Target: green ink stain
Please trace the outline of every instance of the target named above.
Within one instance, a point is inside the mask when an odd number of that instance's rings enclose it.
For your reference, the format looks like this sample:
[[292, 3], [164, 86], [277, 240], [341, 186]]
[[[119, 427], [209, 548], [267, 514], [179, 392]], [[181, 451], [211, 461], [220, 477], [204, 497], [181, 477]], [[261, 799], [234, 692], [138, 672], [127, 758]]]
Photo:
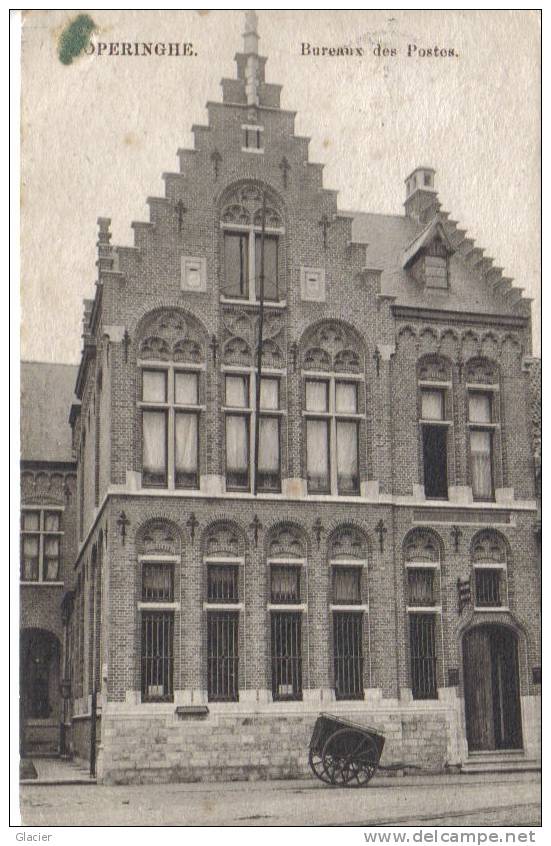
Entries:
[[90, 16], [83, 14], [77, 16], [62, 32], [59, 40], [58, 51], [59, 59], [63, 64], [68, 65], [72, 63], [73, 59], [79, 56], [88, 45], [91, 34], [96, 29], [96, 25]]

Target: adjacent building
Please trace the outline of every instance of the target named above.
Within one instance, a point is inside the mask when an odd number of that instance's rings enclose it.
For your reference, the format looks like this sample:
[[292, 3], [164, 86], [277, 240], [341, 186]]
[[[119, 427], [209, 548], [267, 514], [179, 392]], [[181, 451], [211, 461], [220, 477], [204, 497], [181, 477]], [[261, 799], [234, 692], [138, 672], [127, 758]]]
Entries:
[[[208, 102], [208, 124], [193, 127], [195, 147], [178, 151], [179, 171], [164, 173], [165, 196], [148, 198], [150, 221], [133, 223], [134, 246], [113, 246], [108, 218], [99, 218], [97, 278], [94, 300], [85, 301], [82, 356], [75, 382], [77, 402], [64, 394], [74, 453], [66, 436], [66, 466], [55, 510], [41, 503], [36, 481], [25, 495], [23, 522], [24, 573], [49, 574], [50, 537], [68, 531], [74, 501], [77, 535], [64, 602], [42, 583], [22, 588], [56, 607], [60, 620], [29, 625], [50, 630], [64, 646], [63, 689], [67, 695], [66, 747], [85, 759], [94, 745], [99, 779], [110, 782], [297, 776], [307, 774], [307, 744], [318, 712], [329, 711], [378, 727], [386, 736], [384, 759], [433, 769], [532, 766], [539, 755], [540, 684], [539, 551], [530, 404], [531, 358], [530, 302], [439, 203], [434, 169], [419, 166], [406, 178], [403, 215], [341, 211], [336, 192], [323, 188], [322, 165], [308, 161], [308, 139], [294, 134], [295, 113], [280, 108], [280, 86], [266, 81], [254, 14], [247, 15], [243, 52], [236, 54], [237, 78], [222, 80], [222, 102]], [[47, 406], [42, 425], [51, 437]]]

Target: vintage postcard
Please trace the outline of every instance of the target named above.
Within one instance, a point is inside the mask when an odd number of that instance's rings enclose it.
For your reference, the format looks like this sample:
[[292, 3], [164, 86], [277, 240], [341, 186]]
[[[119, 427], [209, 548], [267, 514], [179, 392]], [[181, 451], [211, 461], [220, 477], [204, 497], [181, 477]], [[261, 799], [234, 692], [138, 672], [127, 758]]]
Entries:
[[19, 584], [19, 734], [21, 823], [26, 826], [164, 826], [523, 826], [534, 843], [540, 824], [541, 708], [540, 11], [112, 10], [21, 12], [21, 494]]

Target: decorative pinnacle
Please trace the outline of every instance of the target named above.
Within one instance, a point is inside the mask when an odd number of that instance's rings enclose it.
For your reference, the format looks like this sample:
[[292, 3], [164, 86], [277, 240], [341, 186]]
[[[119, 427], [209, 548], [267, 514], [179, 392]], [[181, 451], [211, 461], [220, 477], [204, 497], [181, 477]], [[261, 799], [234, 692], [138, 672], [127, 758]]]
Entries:
[[244, 54], [254, 54], [258, 55], [258, 46], [259, 38], [257, 30], [258, 22], [257, 16], [254, 10], [247, 10], [245, 16], [245, 30], [243, 34], [244, 44]]

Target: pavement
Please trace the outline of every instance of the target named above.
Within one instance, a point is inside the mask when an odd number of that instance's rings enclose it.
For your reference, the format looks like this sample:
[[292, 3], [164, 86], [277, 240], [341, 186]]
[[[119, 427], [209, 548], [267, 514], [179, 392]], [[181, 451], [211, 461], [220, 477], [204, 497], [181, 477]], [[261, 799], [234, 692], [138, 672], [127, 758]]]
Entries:
[[389, 777], [378, 773], [366, 789], [332, 788], [314, 779], [279, 781], [108, 786], [88, 782], [22, 784], [20, 794], [22, 824], [29, 826], [133, 826], [137, 825], [154, 826], [322, 826], [447, 825], [458, 826], [481, 825], [518, 825], [535, 827], [541, 824], [541, 779], [538, 773], [484, 774]]
[[34, 757], [30, 759], [22, 759], [33, 763], [37, 778], [20, 778], [20, 784], [37, 786], [41, 784], [48, 785], [81, 784], [95, 784], [97, 779], [90, 777], [88, 762], [67, 760], [62, 758]]

